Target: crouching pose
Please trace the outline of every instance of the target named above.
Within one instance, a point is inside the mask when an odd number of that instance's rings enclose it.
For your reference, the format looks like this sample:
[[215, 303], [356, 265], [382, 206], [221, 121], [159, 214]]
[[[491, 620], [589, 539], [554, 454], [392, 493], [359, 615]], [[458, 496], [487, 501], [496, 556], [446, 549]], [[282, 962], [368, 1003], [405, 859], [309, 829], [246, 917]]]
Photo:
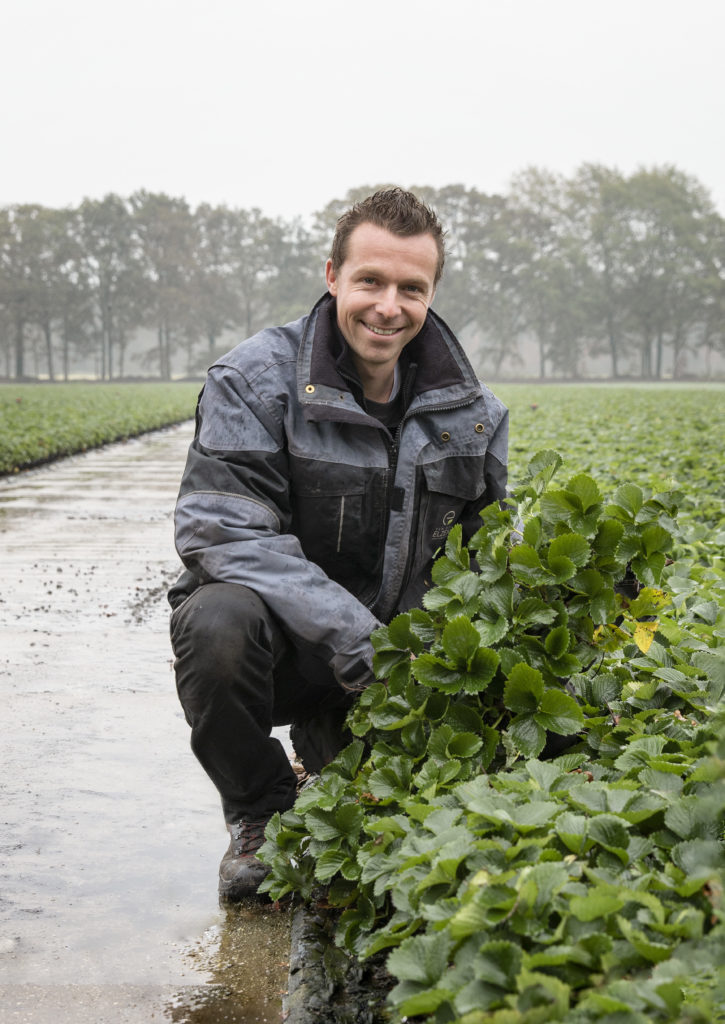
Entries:
[[454, 523], [461, 523], [465, 542], [479, 526], [478, 511], [506, 494], [507, 409], [479, 382], [458, 340], [430, 307], [444, 264], [443, 230], [434, 213], [411, 193], [397, 188], [377, 192], [340, 217], [325, 271], [327, 291], [306, 317], [284, 326], [266, 329], [239, 345], [212, 365], [199, 400], [196, 426], [175, 511], [176, 544], [186, 569], [169, 594], [178, 693], [191, 729], [191, 748], [218, 789], [231, 842], [220, 866], [219, 896], [230, 901], [254, 894], [267, 869], [256, 857], [268, 818], [294, 804], [297, 777], [282, 746], [271, 734], [274, 725], [290, 724], [294, 748], [308, 771], [317, 771], [342, 748], [344, 718], [356, 694], [373, 681], [371, 632], [400, 612], [419, 605], [429, 584], [432, 561]]

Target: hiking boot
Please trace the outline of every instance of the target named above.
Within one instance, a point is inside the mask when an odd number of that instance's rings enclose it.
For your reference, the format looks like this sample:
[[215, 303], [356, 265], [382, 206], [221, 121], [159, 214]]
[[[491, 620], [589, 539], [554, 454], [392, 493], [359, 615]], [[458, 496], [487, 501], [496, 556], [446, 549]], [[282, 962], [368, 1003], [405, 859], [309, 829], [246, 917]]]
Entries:
[[256, 854], [265, 841], [264, 831], [269, 818], [244, 818], [227, 826], [232, 839], [220, 864], [219, 873], [219, 896], [221, 900], [233, 902], [258, 895], [257, 890], [259, 885], [271, 869], [257, 858]]

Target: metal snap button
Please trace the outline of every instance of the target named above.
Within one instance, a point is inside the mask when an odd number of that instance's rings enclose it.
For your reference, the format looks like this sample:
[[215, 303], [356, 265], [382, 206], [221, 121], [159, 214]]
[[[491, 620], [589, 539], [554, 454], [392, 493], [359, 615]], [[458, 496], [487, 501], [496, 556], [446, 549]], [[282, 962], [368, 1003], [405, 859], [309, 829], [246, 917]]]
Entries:
[[441, 439], [445, 442], [449, 441], [451, 437], [450, 433], [448, 431], [444, 431], [441, 435]]
[[484, 425], [480, 423], [477, 423], [474, 428], [477, 433], [484, 433], [485, 429]]
[[308, 384], [305, 389], [305, 391], [309, 394], [313, 394], [315, 391], [315, 386], [311, 384]]

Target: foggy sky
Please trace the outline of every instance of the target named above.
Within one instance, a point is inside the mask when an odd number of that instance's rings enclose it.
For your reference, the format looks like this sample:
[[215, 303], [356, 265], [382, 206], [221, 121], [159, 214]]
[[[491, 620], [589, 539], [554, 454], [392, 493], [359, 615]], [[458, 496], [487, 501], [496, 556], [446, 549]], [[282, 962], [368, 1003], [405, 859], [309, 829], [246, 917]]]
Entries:
[[725, 213], [725, 111], [721, 52], [725, 31], [725, 3], [719, 0], [372, 0], [363, 3], [224, 0], [5, 0], [0, 17], [3, 53], [0, 69], [2, 164], [0, 168], [0, 206], [27, 201], [58, 207], [113, 192], [126, 196], [141, 188], [205, 202], [260, 208], [269, 215], [304, 216], [355, 186], [383, 182], [440, 186], [456, 182], [488, 192], [506, 191], [512, 175], [533, 164], [569, 175], [584, 161], [605, 163], [629, 174], [639, 166], [671, 164], [699, 179]]

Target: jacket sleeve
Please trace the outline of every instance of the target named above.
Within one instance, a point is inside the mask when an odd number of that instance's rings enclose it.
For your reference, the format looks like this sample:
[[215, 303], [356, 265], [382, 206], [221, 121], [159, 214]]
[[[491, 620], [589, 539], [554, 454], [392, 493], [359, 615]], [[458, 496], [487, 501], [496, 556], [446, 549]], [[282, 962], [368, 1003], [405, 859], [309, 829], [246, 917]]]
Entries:
[[182, 561], [202, 583], [223, 582], [245, 585], [257, 593], [277, 617], [296, 645], [311, 647], [329, 663], [341, 687], [356, 691], [373, 681], [371, 632], [381, 624], [363, 604], [305, 557], [298, 539], [289, 532], [291, 520], [288, 463], [284, 426], [284, 399], [262, 401], [238, 370], [223, 366], [212, 368], [199, 400], [195, 438], [191, 445], [175, 511], [175, 542]]

